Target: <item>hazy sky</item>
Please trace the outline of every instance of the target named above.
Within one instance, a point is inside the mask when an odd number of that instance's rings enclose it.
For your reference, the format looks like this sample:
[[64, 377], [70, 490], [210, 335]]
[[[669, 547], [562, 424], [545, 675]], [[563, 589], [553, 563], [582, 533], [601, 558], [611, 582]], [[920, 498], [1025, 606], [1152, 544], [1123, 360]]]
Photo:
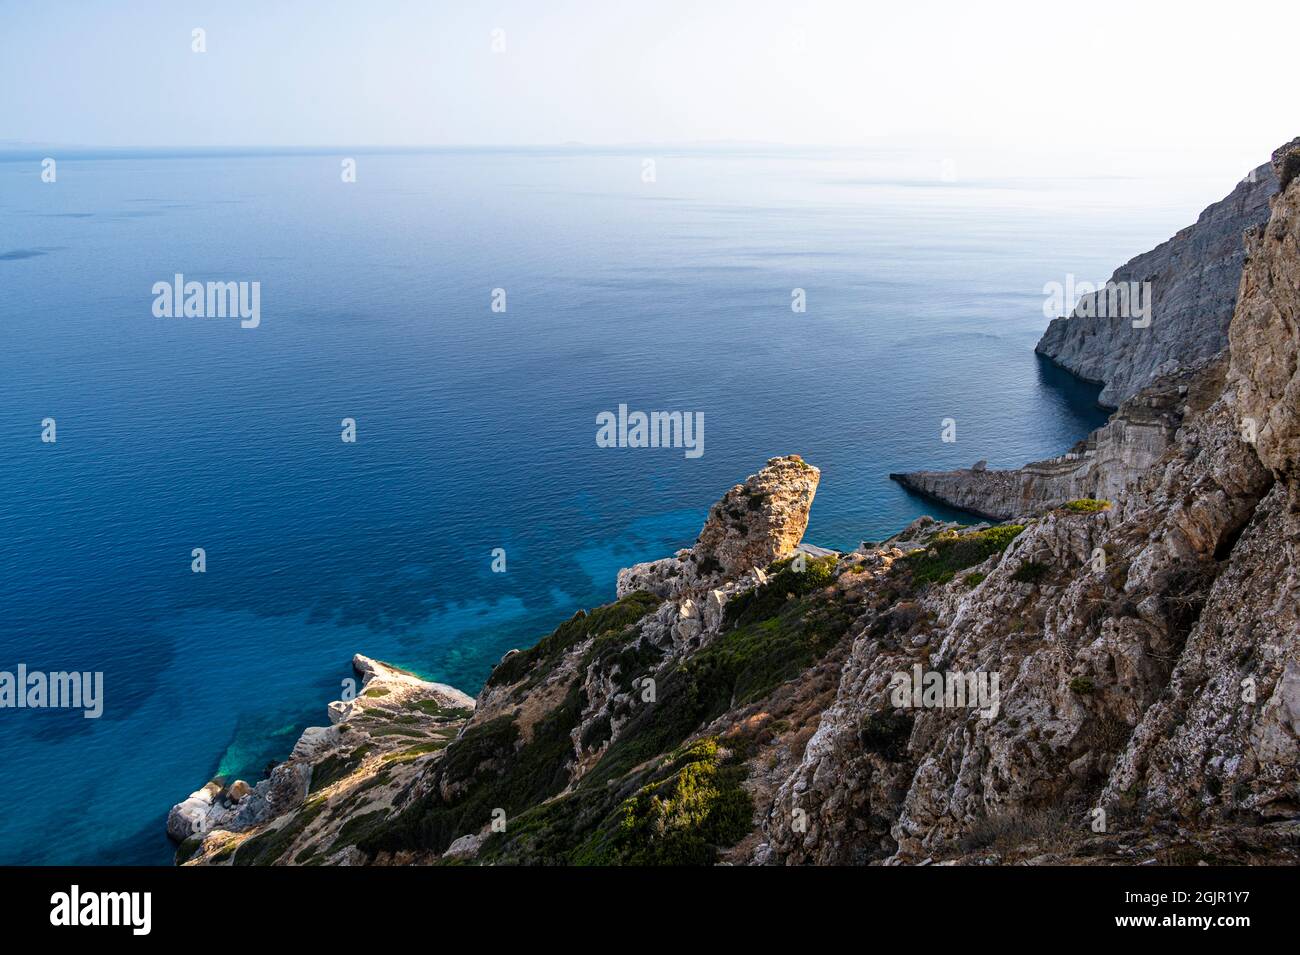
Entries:
[[[985, 143], [997, 150], [1073, 153], [1104, 149], [1185, 152], [1193, 162], [1228, 156], [1234, 168], [1263, 160], [1274, 146], [1300, 133], [1293, 44], [1300, 33], [1300, 3], [992, 2], [693, 0], [458, 0], [273, 0], [73, 2], [0, 1], [0, 140], [85, 145], [489, 144], [627, 143], [737, 140], [828, 145], [929, 140]], [[207, 53], [191, 52], [191, 30], [205, 28]], [[493, 30], [504, 30], [505, 52], [493, 53]]]

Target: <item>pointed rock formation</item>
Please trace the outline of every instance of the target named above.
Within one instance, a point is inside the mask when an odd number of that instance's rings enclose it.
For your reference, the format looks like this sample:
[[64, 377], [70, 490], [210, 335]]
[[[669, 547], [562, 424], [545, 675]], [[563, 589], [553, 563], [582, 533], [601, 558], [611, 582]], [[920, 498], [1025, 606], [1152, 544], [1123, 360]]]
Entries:
[[641, 590], [666, 598], [708, 590], [794, 553], [806, 529], [813, 500], [820, 478], [820, 471], [795, 455], [770, 459], [764, 468], [733, 488], [712, 507], [695, 545], [669, 558], [638, 564], [618, 572], [617, 597]]

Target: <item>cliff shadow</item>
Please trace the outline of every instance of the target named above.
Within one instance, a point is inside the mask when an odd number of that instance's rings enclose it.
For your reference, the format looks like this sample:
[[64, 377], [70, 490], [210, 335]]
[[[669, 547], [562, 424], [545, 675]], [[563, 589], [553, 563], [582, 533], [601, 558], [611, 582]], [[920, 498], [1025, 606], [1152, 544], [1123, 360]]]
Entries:
[[1115, 409], [1100, 404], [1099, 398], [1105, 384], [1090, 382], [1078, 377], [1041, 354], [1035, 353], [1038, 386], [1045, 399], [1058, 413], [1069, 430], [1077, 432], [1079, 438], [1104, 425]]

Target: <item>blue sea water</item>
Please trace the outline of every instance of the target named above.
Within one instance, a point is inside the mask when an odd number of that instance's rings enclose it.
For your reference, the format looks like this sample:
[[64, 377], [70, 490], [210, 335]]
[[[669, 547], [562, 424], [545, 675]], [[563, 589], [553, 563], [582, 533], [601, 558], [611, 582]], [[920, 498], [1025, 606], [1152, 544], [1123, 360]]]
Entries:
[[[36, 156], [0, 158], [0, 667], [105, 672], [105, 715], [94, 721], [70, 711], [0, 710], [0, 863], [167, 863], [172, 851], [162, 829], [167, 808], [218, 772], [255, 780], [338, 695], [354, 651], [392, 661], [474, 693], [505, 650], [529, 644], [577, 609], [612, 599], [616, 569], [690, 544], [711, 502], [773, 455], [798, 452], [824, 472], [806, 540], [842, 549], [895, 532], [917, 515], [941, 511], [888, 482], [888, 472], [923, 467], [1010, 466], [1061, 451], [1102, 421], [1095, 390], [1035, 359], [1046, 281], [1105, 278], [1117, 264], [1172, 234], [1217, 195], [1161, 192], [1142, 180], [980, 179], [943, 182], [923, 161], [905, 155], [756, 149], [659, 151], [654, 182], [643, 182], [642, 151], [575, 149], [359, 153], [357, 182], [341, 182], [339, 154], [72, 154], [59, 161], [57, 183], [42, 183]], [[704, 412], [705, 455], [693, 461], [674, 449], [598, 449], [595, 414], [618, 407]], [[262, 325], [250, 330], [229, 319], [154, 318], [152, 286], [180, 272], [190, 279], [260, 281]], [[357, 419], [357, 443], [340, 441], [342, 418]], [[57, 444], [40, 442], [44, 418], [57, 419]], [[207, 573], [190, 572], [194, 547], [206, 548]], [[940, 441], [941, 420], [957, 420], [957, 443]], [[507, 312], [490, 311], [491, 289], [506, 289]], [[806, 290], [807, 313], [791, 312], [791, 289]], [[490, 572], [495, 547], [507, 550], [507, 573]]]

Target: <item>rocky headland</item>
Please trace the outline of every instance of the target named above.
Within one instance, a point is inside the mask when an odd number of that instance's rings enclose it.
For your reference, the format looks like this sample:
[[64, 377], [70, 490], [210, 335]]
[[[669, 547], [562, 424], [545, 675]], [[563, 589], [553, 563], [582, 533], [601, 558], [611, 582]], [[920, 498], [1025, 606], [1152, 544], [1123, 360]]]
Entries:
[[329, 726], [305, 729], [288, 759], [274, 767], [267, 778], [253, 787], [243, 780], [213, 780], [172, 808], [167, 821], [168, 835], [179, 844], [176, 861], [218, 863], [236, 859], [236, 865], [276, 862], [348, 864], [354, 857], [342, 844], [338, 852], [330, 851], [349, 819], [383, 812], [419, 773], [423, 763], [449, 745], [474, 710], [475, 701], [464, 693], [357, 654], [351, 663], [361, 681], [354, 694], [328, 705]]
[[[921, 518], [889, 540], [840, 554], [801, 543], [821, 472], [794, 455], [774, 459], [714, 505], [693, 547], [620, 572], [615, 602], [575, 614], [532, 647], [505, 655], [476, 699], [359, 657], [366, 680], [357, 697], [331, 706], [332, 727], [306, 731], [291, 757], [255, 787], [214, 782], [177, 806], [168, 822], [183, 864], [1220, 864], [1300, 861], [1300, 181], [1300, 141], [1273, 155], [1269, 217], [1247, 234], [1223, 350], [1190, 353], [1125, 396], [1113, 420], [1067, 456], [1035, 465], [1033, 475], [972, 469], [960, 484], [928, 486], [990, 516], [967, 526]], [[992, 677], [994, 698], [954, 694], [952, 676]], [[931, 695], [929, 675], [949, 689]]]

